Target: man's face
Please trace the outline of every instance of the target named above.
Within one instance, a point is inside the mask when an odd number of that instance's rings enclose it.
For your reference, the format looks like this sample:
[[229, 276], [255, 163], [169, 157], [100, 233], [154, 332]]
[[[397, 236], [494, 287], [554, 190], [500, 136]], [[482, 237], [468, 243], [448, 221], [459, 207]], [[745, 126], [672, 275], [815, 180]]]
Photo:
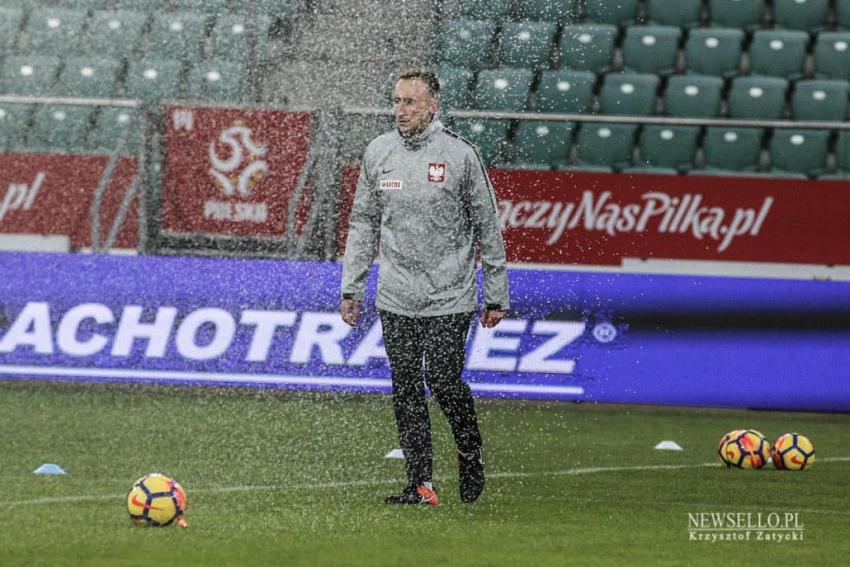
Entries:
[[417, 134], [426, 128], [433, 114], [437, 112], [439, 105], [439, 99], [432, 96], [429, 91], [425, 82], [419, 79], [401, 79], [396, 84], [393, 95], [393, 109], [397, 127], [402, 134]]

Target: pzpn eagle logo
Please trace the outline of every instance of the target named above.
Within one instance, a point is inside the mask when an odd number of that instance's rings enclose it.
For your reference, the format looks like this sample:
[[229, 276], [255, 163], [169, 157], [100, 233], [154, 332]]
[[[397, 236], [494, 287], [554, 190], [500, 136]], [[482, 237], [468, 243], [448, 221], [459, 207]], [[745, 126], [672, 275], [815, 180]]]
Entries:
[[445, 163], [429, 163], [428, 174], [428, 181], [430, 182], [441, 183], [445, 181], [446, 165]]

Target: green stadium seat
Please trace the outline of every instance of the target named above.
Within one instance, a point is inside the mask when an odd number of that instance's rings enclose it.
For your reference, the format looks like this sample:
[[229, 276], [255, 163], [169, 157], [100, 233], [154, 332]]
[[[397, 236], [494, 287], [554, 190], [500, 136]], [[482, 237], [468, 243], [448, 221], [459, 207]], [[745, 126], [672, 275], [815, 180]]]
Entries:
[[615, 25], [616, 26], [629, 24], [633, 23], [638, 14], [639, 0], [585, 0], [585, 20], [592, 22]]
[[759, 128], [706, 127], [702, 145], [706, 169], [734, 172], [755, 172], [759, 169], [764, 131]]
[[537, 112], [552, 113], [583, 113], [592, 111], [593, 92], [596, 81], [596, 75], [588, 71], [556, 70], [543, 71], [537, 88], [536, 107]]
[[827, 130], [797, 129], [775, 129], [769, 145], [771, 165], [771, 171], [772, 175], [817, 177], [825, 172], [829, 140], [831, 133]]
[[722, 93], [725, 82], [720, 77], [701, 75], [675, 75], [668, 79], [664, 100], [665, 112], [670, 117], [714, 118], [719, 115], [721, 109]]
[[830, 9], [830, 0], [772, 0], [774, 24], [778, 27], [816, 32], [824, 28], [827, 23]]
[[509, 122], [504, 120], [463, 118], [455, 118], [452, 122], [452, 130], [456, 132], [477, 146], [484, 162], [489, 165], [503, 163], [506, 151]]
[[611, 65], [618, 31], [615, 26], [602, 24], [582, 24], [571, 26], [564, 26], [559, 45], [559, 58], [560, 66], [571, 69], [589, 71], [597, 73], [607, 71]]
[[112, 5], [115, 9], [136, 11], [150, 13], [155, 13], [164, 9], [162, 0], [113, 0]]
[[765, 5], [765, 0], [708, 0], [709, 17], [711, 25], [719, 27], [736, 28], [751, 30], [760, 27], [764, 21]]
[[82, 10], [92, 9], [96, 10], [105, 9], [109, 6], [111, 0], [59, 0], [58, 2], [54, 1], [50, 3], [51, 5], [55, 4], [59, 7], [66, 8], [84, 9]]
[[112, 97], [114, 94], [116, 82], [121, 64], [118, 60], [105, 57], [66, 58], [60, 77], [59, 83], [61, 92], [64, 96], [81, 97]]
[[85, 47], [87, 52], [93, 56], [107, 55], [112, 56], [128, 57], [138, 53], [141, 45], [142, 34], [148, 18], [146, 14], [129, 11], [95, 11], [92, 16], [86, 35]]
[[450, 110], [452, 109], [462, 110], [470, 108], [470, 86], [472, 82], [473, 74], [470, 70], [461, 68], [451, 67], [441, 67], [436, 70], [436, 74], [439, 81], [441, 89], [440, 94], [441, 108]]
[[144, 134], [141, 130], [141, 122], [135, 110], [115, 107], [102, 107], [99, 112], [93, 132], [92, 146], [95, 151], [110, 154], [117, 148], [122, 136], [124, 140], [121, 155], [132, 155], [138, 153], [142, 146]]
[[847, 81], [821, 79], [823, 80], [803, 80], [796, 83], [794, 93], [792, 97], [792, 114], [795, 120], [843, 121], [847, 119], [848, 113], [848, 95], [850, 95], [850, 85]]
[[792, 30], [759, 30], [753, 33], [753, 38], [749, 49], [751, 70], [753, 74], [782, 77], [793, 80], [802, 76], [804, 67], [809, 36], [807, 32]]
[[513, 11], [513, 0], [465, 0], [460, 3], [462, 17], [477, 20], [505, 20], [511, 18]]
[[29, 124], [33, 111], [32, 105], [10, 104], [0, 103], [0, 151], [21, 151], [25, 150], [27, 146], [26, 142], [29, 131]]
[[843, 178], [850, 176], [850, 131], [846, 130], [842, 130], [838, 132], [834, 149], [835, 159], [835, 163], [838, 170], [837, 174]]
[[691, 31], [685, 45], [685, 52], [686, 68], [688, 72], [704, 75], [713, 75], [723, 77], [732, 77], [737, 75], [740, 66], [743, 40], [745, 35], [741, 29], [719, 28], [698, 28]]
[[574, 168], [579, 169], [601, 171], [617, 171], [630, 166], [634, 145], [634, 141], [638, 126], [633, 124], [596, 123], [586, 122], [581, 124], [577, 137], [576, 144], [577, 160]]
[[479, 71], [477, 83], [473, 92], [474, 108], [482, 110], [520, 112], [526, 109], [528, 101], [530, 88], [533, 77], [533, 71], [525, 69], [497, 69]]
[[555, 166], [563, 166], [567, 163], [575, 125], [569, 122], [522, 120], [518, 124], [514, 139], [516, 150], [516, 157], [513, 164], [523, 167], [543, 169]]
[[211, 60], [192, 67], [189, 72], [188, 89], [188, 95], [191, 99], [212, 102], [239, 102], [243, 97], [243, 82], [244, 72], [243, 65], [238, 62], [223, 60]]
[[702, 17], [703, 4], [703, 0], [647, 0], [647, 12], [648, 20], [654, 24], [674, 26], [682, 28], [689, 28], [699, 25]]
[[634, 168], [626, 168], [625, 172], [630, 173], [676, 174], [686, 172], [693, 168], [701, 127], [695, 126], [644, 125], [639, 138], [639, 150], [640, 158]]
[[160, 59], [130, 61], [125, 82], [125, 93], [127, 97], [139, 99], [152, 103], [157, 103], [169, 98], [176, 98], [180, 96], [181, 78], [181, 63], [175, 60]]
[[815, 72], [818, 77], [850, 80], [850, 32], [821, 32], [817, 37], [814, 51], [815, 59]]
[[30, 14], [25, 30], [28, 40], [26, 45], [29, 53], [51, 55], [64, 55], [78, 51], [78, 45], [86, 18], [86, 11], [68, 9], [50, 8], [33, 10]]
[[182, 12], [160, 12], [154, 15], [152, 25], [147, 37], [147, 43], [146, 56], [152, 58], [166, 58], [193, 61], [200, 57], [203, 44], [206, 24], [205, 16], [196, 13]]
[[473, 70], [477, 70], [490, 66], [492, 40], [495, 30], [495, 24], [489, 21], [455, 20], [446, 23], [441, 27], [438, 40], [439, 62], [442, 65], [467, 68]]
[[658, 76], [650, 74], [642, 74], [624, 73], [622, 74], [610, 74], [605, 76], [600, 92], [600, 101], [601, 111], [606, 114], [631, 115], [644, 116], [654, 114], [656, 95], [660, 81]]
[[227, 13], [230, 7], [230, 0], [176, 0], [172, 3], [176, 9], [180, 11], [187, 11], [204, 12], [212, 14], [222, 14]]
[[556, 23], [573, 23], [577, 21], [579, 16], [579, 9], [576, 0], [563, 0], [559, 1], [545, 0], [519, 0], [519, 12], [522, 19], [533, 21], [544, 21]]
[[3, 66], [2, 81], [0, 85], [0, 92], [7, 94], [42, 96], [53, 94], [53, 90], [60, 65], [60, 59], [54, 56], [34, 55], [27, 56], [15, 56], [7, 57]]
[[12, 53], [14, 50], [23, 19], [24, 13], [22, 9], [4, 8], [0, 8], [0, 57], [7, 53]]
[[251, 16], [244, 14], [232, 14], [217, 16], [211, 35], [211, 57], [215, 59], [228, 59], [250, 64], [252, 52], [256, 61], [263, 61], [268, 53], [269, 31], [274, 21], [270, 17], [261, 15]]
[[845, 30], [850, 29], [850, 0], [835, 0], [835, 4], [834, 11], [836, 27], [840, 30]]
[[76, 153], [85, 152], [87, 136], [91, 128], [91, 120], [94, 114], [94, 107], [82, 107], [43, 105], [36, 111], [33, 123], [34, 137], [33, 150], [51, 152]]
[[499, 59], [501, 66], [537, 69], [549, 67], [553, 41], [556, 29], [556, 24], [549, 22], [508, 22], [503, 24], [500, 39]]
[[665, 75], [672, 73], [676, 69], [678, 54], [678, 46], [681, 35], [681, 28], [672, 26], [631, 26], [626, 29], [622, 47], [624, 66], [626, 70], [639, 73], [651, 73]]
[[772, 120], [781, 119], [784, 113], [786, 94], [789, 84], [786, 79], [775, 77], [753, 77], [746, 76], [733, 79], [728, 97], [729, 113], [732, 118]]

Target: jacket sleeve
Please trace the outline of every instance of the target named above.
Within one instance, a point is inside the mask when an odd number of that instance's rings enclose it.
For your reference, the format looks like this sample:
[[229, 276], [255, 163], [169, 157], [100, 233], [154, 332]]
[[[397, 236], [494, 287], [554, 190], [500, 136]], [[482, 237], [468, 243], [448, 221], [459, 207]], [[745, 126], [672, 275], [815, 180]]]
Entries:
[[505, 247], [500, 228], [495, 193], [478, 152], [470, 152], [467, 162], [467, 174], [471, 223], [479, 240], [484, 276], [484, 305], [498, 305], [502, 309], [510, 308]]
[[363, 301], [366, 282], [370, 269], [377, 254], [381, 214], [374, 183], [368, 168], [368, 159], [364, 156], [358, 181], [351, 213], [343, 264], [341, 297]]

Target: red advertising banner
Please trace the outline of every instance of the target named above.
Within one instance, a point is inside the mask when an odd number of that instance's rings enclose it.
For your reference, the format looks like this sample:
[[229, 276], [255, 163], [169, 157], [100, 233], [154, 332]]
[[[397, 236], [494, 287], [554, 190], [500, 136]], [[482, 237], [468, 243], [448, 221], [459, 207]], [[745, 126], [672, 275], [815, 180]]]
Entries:
[[[98, 185], [109, 160], [109, 156], [24, 153], [1, 153], [0, 161], [0, 233], [14, 234], [63, 235], [68, 237], [72, 248], [91, 247], [91, 210]], [[120, 157], [100, 207], [100, 244], [104, 243], [130, 184], [137, 170], [136, 158]], [[138, 197], [134, 198], [114, 244], [117, 248], [135, 248], [138, 243]]]
[[308, 155], [312, 122], [310, 113], [243, 109], [215, 108], [187, 106], [169, 106], [166, 113], [167, 121], [165, 168], [163, 179], [163, 228], [169, 232], [234, 236], [284, 236], [291, 199]]
[[[768, 178], [636, 175], [494, 169], [488, 171], [494, 185], [509, 261], [523, 263], [620, 265], [624, 258], [767, 262], [850, 265], [850, 184], [845, 182]], [[357, 169], [355, 165], [345, 169], [342, 188], [340, 246], [343, 251]]]

